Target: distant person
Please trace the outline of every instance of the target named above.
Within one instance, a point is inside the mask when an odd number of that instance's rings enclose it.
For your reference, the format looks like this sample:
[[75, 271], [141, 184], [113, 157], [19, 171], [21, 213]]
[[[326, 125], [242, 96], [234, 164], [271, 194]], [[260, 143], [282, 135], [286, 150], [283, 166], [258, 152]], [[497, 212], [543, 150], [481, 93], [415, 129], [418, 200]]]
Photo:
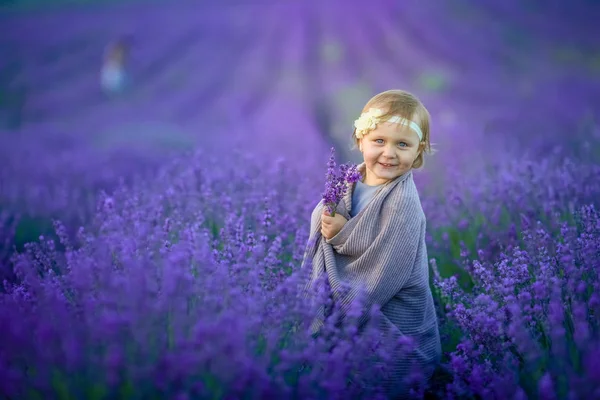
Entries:
[[123, 92], [128, 83], [127, 64], [127, 60], [130, 48], [128, 42], [124, 39], [119, 39], [108, 48], [103, 63], [101, 74], [101, 85], [104, 92], [108, 94], [115, 94]]

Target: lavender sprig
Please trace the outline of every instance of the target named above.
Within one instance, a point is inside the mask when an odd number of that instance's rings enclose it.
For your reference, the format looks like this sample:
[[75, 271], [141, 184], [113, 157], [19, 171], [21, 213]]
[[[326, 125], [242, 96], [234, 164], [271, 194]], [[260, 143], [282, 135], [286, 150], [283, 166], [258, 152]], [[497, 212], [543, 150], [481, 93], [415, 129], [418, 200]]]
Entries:
[[335, 216], [335, 211], [337, 206], [346, 193], [349, 185], [356, 182], [362, 178], [360, 173], [357, 169], [357, 166], [350, 163], [342, 164], [336, 170], [335, 154], [335, 150], [332, 146], [326, 176], [325, 190], [323, 194], [323, 200], [325, 205], [331, 216]]

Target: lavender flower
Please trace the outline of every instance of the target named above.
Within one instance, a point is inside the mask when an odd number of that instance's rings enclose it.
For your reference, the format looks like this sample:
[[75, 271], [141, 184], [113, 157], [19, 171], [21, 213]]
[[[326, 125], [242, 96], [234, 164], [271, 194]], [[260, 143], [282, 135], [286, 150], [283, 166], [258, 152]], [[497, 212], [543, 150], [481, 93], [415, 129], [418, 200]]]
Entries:
[[337, 206], [346, 193], [350, 185], [359, 181], [362, 177], [356, 166], [349, 163], [343, 164], [336, 169], [335, 154], [335, 150], [332, 146], [331, 151], [330, 158], [327, 165], [328, 166], [326, 176], [325, 190], [322, 196], [324, 204], [331, 216], [335, 216]]

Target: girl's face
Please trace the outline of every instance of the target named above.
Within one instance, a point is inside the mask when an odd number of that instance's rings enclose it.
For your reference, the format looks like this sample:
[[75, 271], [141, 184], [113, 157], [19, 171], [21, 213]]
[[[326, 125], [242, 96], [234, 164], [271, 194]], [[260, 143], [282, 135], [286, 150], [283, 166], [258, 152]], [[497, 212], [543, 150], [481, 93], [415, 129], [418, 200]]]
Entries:
[[413, 130], [406, 126], [394, 123], [383, 122], [378, 124], [376, 128], [361, 138], [359, 142], [359, 148], [363, 155], [366, 168], [366, 175], [364, 179], [365, 184], [374, 186], [388, 182], [402, 175], [410, 170], [421, 149], [418, 136]]

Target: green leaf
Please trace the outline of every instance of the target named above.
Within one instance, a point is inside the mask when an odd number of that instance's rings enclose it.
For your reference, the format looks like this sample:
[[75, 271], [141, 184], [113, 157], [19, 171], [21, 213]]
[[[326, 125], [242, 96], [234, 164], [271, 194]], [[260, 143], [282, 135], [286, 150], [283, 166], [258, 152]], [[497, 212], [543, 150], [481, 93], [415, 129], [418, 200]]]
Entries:
[[76, 399], [72, 397], [68, 386], [66, 377], [58, 370], [54, 370], [52, 374], [52, 387], [57, 396], [58, 399], [65, 400]]

